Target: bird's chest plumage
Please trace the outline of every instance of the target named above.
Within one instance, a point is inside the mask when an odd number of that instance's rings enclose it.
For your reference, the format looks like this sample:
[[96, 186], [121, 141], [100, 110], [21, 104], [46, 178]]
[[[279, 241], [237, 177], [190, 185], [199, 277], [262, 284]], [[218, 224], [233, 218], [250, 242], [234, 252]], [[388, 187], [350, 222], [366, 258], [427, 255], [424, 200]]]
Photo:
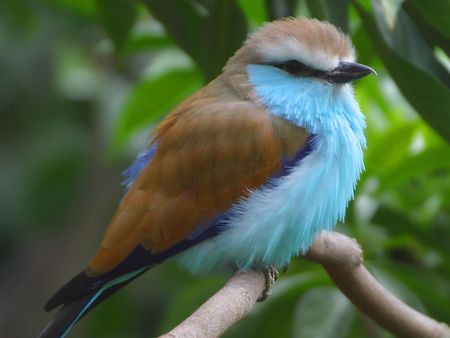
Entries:
[[352, 199], [356, 183], [363, 168], [363, 150], [365, 143], [363, 131], [365, 124], [350, 87], [335, 88], [328, 84], [310, 80], [288, 77], [283, 73], [268, 66], [250, 66], [249, 71], [249, 78], [255, 89], [255, 93], [269, 112], [307, 130], [314, 135], [311, 152], [297, 163], [286, 176], [272, 179], [269, 184], [255, 191], [246, 199], [236, 204], [231, 210], [227, 230], [212, 240], [202, 243], [186, 252], [182, 257], [182, 262], [191, 270], [204, 272], [221, 265], [234, 265], [243, 270], [256, 266], [264, 267], [271, 264], [280, 266], [288, 263], [292, 257], [308, 249], [317, 233], [323, 230], [331, 230], [338, 220], [343, 220], [348, 202]]

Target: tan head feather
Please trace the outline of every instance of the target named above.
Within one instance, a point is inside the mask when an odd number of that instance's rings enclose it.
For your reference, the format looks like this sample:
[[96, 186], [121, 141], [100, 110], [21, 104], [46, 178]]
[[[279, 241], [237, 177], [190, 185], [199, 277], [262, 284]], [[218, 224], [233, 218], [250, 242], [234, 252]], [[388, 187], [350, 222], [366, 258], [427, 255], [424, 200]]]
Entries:
[[236, 66], [241, 67], [253, 63], [259, 64], [270, 63], [278, 63], [290, 60], [297, 60], [313, 68], [325, 71], [330, 70], [336, 67], [340, 61], [354, 61], [355, 55], [353, 47], [349, 38], [334, 26], [326, 22], [322, 22], [316, 19], [296, 18], [289, 18], [268, 23], [251, 35], [244, 44], [228, 62], [224, 71], [231, 70]]

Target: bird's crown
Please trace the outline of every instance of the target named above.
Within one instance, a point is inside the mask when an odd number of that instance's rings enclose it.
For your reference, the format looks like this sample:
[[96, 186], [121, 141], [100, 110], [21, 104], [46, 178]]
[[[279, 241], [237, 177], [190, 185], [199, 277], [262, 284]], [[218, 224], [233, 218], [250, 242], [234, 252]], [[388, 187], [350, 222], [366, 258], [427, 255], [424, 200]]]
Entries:
[[244, 67], [249, 64], [259, 64], [280, 65], [281, 68], [286, 67], [294, 72], [303, 70], [311, 72], [315, 70], [320, 71], [328, 71], [337, 67], [340, 61], [353, 62], [355, 58], [355, 53], [350, 39], [333, 25], [315, 19], [297, 18], [288, 18], [282, 20], [274, 21], [266, 24], [251, 35], [244, 44], [228, 62], [225, 70], [237, 67]]

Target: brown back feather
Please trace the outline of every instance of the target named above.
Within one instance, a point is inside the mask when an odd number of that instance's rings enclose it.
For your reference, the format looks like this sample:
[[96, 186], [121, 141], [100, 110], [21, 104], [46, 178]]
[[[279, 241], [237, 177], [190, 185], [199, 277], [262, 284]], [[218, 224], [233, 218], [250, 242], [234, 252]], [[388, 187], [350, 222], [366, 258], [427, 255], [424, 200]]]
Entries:
[[158, 141], [158, 149], [152, 160], [143, 170], [122, 200], [108, 228], [98, 251], [90, 264], [90, 269], [98, 274], [109, 271], [127, 256], [137, 245], [142, 244], [153, 252], [163, 251], [187, 237], [196, 227], [229, 208], [252, 190], [262, 185], [272, 176], [278, 172], [283, 158], [292, 156], [305, 146], [308, 135], [306, 131], [278, 118], [273, 117], [263, 108], [249, 101], [242, 101], [234, 94], [218, 79], [177, 107], [156, 129], [154, 141]]

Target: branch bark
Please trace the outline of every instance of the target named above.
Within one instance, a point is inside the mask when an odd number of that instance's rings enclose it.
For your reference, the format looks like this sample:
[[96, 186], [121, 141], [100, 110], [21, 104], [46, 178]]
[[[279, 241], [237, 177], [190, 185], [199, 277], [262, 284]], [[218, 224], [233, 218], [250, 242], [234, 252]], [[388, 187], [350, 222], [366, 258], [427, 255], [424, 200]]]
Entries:
[[[336, 285], [358, 309], [397, 337], [420, 338], [450, 338], [450, 329], [446, 324], [438, 322], [418, 312], [402, 302], [386, 290], [368, 271], [362, 264], [363, 258], [362, 249], [355, 240], [336, 232], [324, 233], [317, 237], [310, 249], [303, 258], [316, 262], [322, 265]], [[218, 337], [235, 323], [247, 315], [264, 289], [264, 274], [259, 271], [251, 271], [243, 273], [237, 271], [227, 284], [184, 321], [161, 338], [175, 338]]]

